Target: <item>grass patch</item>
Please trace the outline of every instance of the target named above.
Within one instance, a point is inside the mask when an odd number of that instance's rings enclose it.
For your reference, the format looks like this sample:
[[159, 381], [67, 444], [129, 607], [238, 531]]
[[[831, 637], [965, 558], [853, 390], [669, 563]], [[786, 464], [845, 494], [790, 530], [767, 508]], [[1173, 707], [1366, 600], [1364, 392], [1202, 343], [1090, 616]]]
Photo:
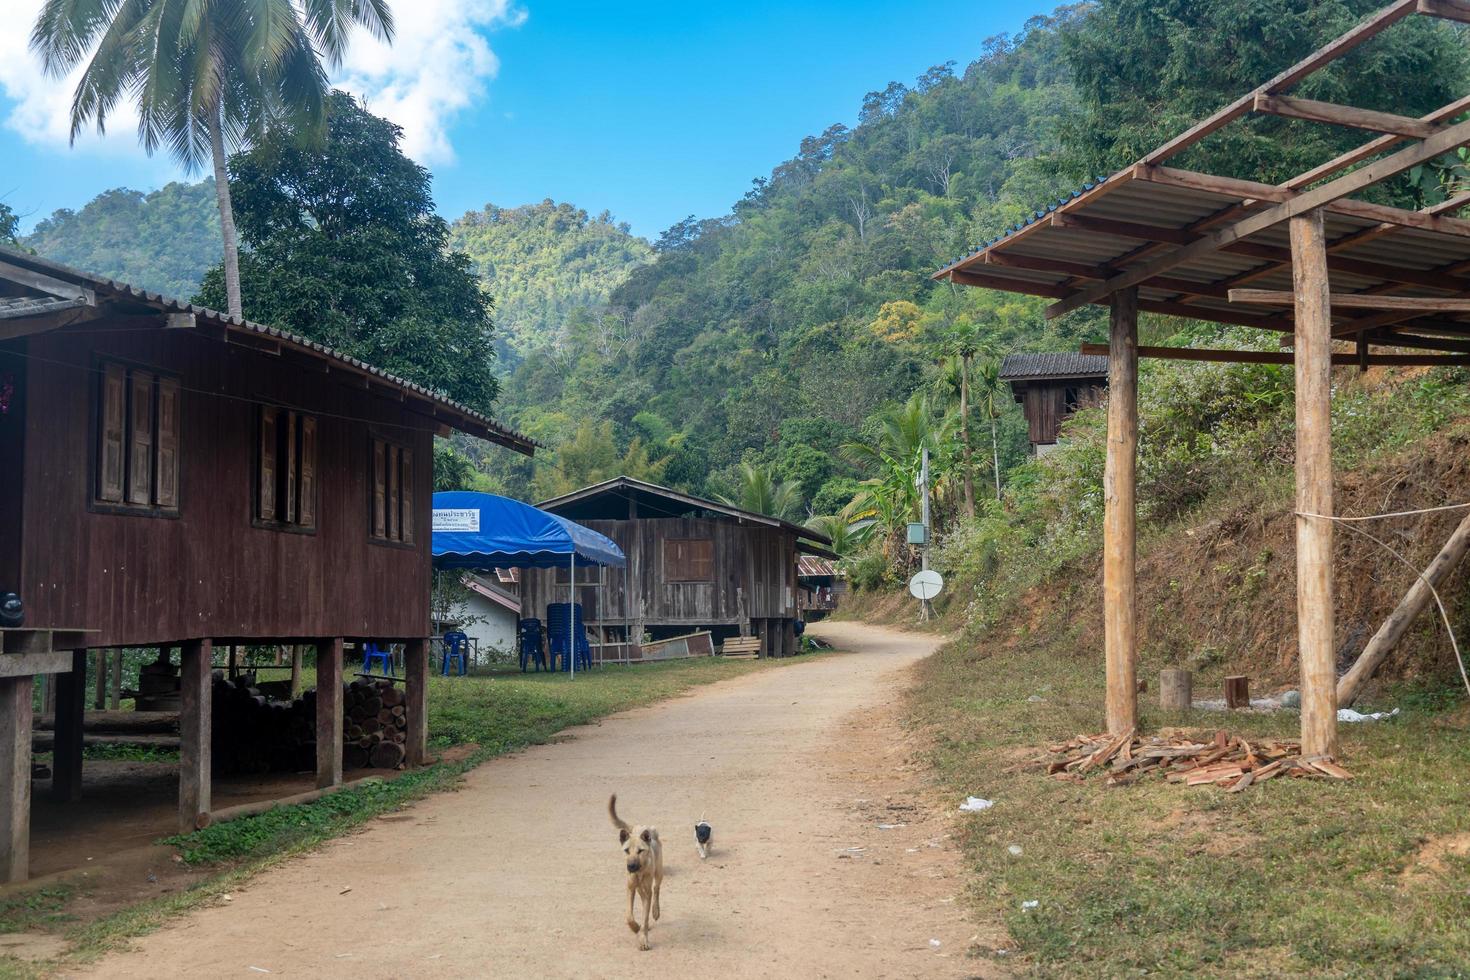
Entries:
[[[913, 718], [936, 736], [933, 760], [940, 778], [957, 795], [971, 793], [998, 801], [996, 807], [963, 823], [969, 897], [981, 914], [1000, 917], [1015, 944], [1005, 961], [1048, 976], [1341, 974], [1415, 976], [1463, 975], [1470, 958], [1470, 860], [1449, 841], [1470, 849], [1470, 813], [1464, 806], [1464, 774], [1470, 770], [1470, 740], [1463, 734], [1463, 696], [1441, 688], [1400, 690], [1391, 700], [1405, 712], [1392, 722], [1342, 727], [1342, 747], [1353, 782], [1278, 780], [1236, 795], [1148, 780], [1122, 788], [1055, 781], [1036, 771], [1006, 773], [1001, 770], [1068, 736], [1102, 729], [1102, 654], [1083, 662], [1076, 652], [1093, 644], [1059, 629], [1045, 642], [1019, 642], [990, 654], [972, 645], [952, 644], [921, 666], [922, 680], [910, 695]], [[1169, 724], [1229, 729], [1249, 737], [1297, 735], [1297, 715], [1253, 716], [1195, 712], [1182, 719], [1144, 710], [1143, 724], [1151, 730]]]
[[65, 906], [76, 890], [70, 886], [55, 886], [37, 890], [0, 903], [0, 934], [13, 934], [36, 928], [53, 927], [71, 920], [64, 911]]

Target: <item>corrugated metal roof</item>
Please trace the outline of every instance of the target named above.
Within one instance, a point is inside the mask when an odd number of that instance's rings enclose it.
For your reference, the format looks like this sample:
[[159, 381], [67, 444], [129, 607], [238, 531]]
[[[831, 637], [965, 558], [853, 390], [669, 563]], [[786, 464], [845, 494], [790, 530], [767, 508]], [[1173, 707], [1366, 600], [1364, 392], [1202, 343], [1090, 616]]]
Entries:
[[188, 313], [226, 328], [267, 337], [306, 353], [347, 366], [392, 386], [413, 392], [453, 414], [440, 418], [445, 423], [530, 455], [538, 443], [479, 412], [448, 398], [440, 393], [382, 370], [356, 358], [304, 337], [117, 281], [78, 270], [37, 256], [0, 246], [0, 260], [59, 278], [77, 280], [99, 293], [140, 301], [162, 312]]
[[834, 577], [838, 574], [834, 562], [824, 558], [800, 553], [798, 557], [798, 576], [803, 577]]
[[1106, 376], [1108, 372], [1108, 358], [1104, 356], [1086, 355], [1075, 353], [1023, 353], [1007, 355], [1003, 360], [998, 379], [1005, 381], [1047, 378], [1068, 378]]

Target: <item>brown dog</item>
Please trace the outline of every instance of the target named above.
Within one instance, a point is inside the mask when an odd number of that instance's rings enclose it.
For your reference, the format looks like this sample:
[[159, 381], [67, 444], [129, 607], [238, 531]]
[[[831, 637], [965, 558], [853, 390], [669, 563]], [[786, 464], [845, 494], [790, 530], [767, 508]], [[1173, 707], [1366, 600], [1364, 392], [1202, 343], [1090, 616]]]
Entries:
[[[628, 907], [626, 921], [630, 930], [639, 935], [640, 950], [651, 949], [649, 938], [650, 916], [656, 921], [660, 916], [660, 893], [663, 874], [661, 843], [656, 828], [649, 826], [633, 827], [619, 817], [616, 811], [616, 794], [609, 799], [608, 811], [613, 823], [619, 830], [620, 840], [626, 858]], [[643, 921], [641, 929], [634, 915], [634, 901], [635, 893], [641, 898], [643, 906]]]

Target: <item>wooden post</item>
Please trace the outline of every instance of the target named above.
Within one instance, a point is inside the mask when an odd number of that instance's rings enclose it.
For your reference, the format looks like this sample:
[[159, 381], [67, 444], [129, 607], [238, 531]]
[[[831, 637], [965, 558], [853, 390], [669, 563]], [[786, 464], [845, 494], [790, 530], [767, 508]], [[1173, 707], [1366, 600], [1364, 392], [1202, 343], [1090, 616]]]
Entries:
[[86, 697], [87, 650], [72, 651], [72, 671], [55, 675], [57, 710], [55, 716], [55, 736], [53, 756], [52, 798], [60, 802], [75, 802], [81, 799], [83, 739], [83, 720]]
[[108, 651], [103, 648], [96, 651], [95, 691], [93, 705], [96, 710], [102, 710], [106, 707], [107, 687], [107, 673]]
[[[304, 647], [299, 644], [293, 644], [291, 650], [291, 680], [290, 693], [293, 700], [300, 697], [301, 693]], [[340, 639], [338, 642], [338, 661], [341, 657]]]
[[1333, 475], [1331, 455], [1331, 325], [1330, 287], [1322, 212], [1317, 210], [1289, 219], [1295, 297], [1296, 509], [1298, 649], [1301, 679], [1301, 738], [1304, 755], [1337, 755], [1333, 588], [1333, 522]]
[[110, 708], [114, 711], [120, 710], [122, 683], [124, 650], [113, 650], [110, 692]]
[[212, 640], [205, 639], [186, 642], [181, 647], [180, 775], [179, 780], [179, 828], [181, 833], [189, 833], [208, 823], [211, 804], [211, 679]]
[[784, 621], [783, 638], [785, 650], [784, 656], [795, 656], [798, 652], [797, 639], [795, 631], [795, 618], [788, 618]]
[[[316, 764], [318, 789], [340, 785], [343, 777], [342, 749], [343, 745], [343, 638], [338, 637], [320, 641], [316, 647]], [[299, 645], [293, 648], [293, 689], [299, 685], [300, 677], [301, 649]]]
[[1160, 706], [1162, 710], [1170, 712], [1182, 712], [1192, 710], [1192, 675], [1188, 670], [1178, 669], [1163, 669], [1160, 674]]
[[43, 715], [54, 715], [56, 708], [56, 692], [57, 677], [53, 674], [41, 675], [41, 699]]
[[1242, 675], [1234, 675], [1225, 677], [1225, 697], [1226, 707], [1232, 710], [1249, 708], [1250, 704], [1249, 687], [1249, 677]]
[[237, 646], [232, 644], [228, 647], [227, 664], [227, 676], [231, 679], [235, 679], [238, 675]]
[[1336, 703], [1342, 707], [1350, 706], [1358, 696], [1363, 686], [1395, 647], [1415, 620], [1433, 599], [1432, 586], [1437, 589], [1461, 562], [1470, 548], [1470, 515], [1466, 515], [1421, 577], [1416, 577], [1406, 595], [1372, 637], [1348, 673], [1337, 682]]
[[33, 674], [13, 677], [0, 677], [0, 884], [23, 882], [28, 876], [31, 797], [31, 757], [34, 680]]
[[428, 758], [427, 739], [428, 729], [427, 706], [427, 689], [429, 674], [428, 640], [422, 637], [406, 642], [404, 653], [406, 708], [408, 719], [406, 750], [406, 765], [411, 768], [425, 765]]
[[1109, 733], [1120, 734], [1137, 728], [1136, 637], [1136, 466], [1137, 444], [1137, 289], [1131, 288], [1112, 295], [1109, 365], [1108, 433], [1104, 483], [1104, 614], [1106, 677], [1106, 720]]

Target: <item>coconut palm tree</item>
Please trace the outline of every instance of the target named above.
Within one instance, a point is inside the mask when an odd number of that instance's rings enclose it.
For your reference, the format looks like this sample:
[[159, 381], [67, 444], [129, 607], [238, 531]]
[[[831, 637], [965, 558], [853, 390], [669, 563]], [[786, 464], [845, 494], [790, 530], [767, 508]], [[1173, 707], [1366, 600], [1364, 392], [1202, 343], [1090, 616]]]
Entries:
[[91, 121], [104, 132], [107, 118], [125, 97], [137, 101], [139, 139], [150, 155], [162, 146], [191, 171], [211, 162], [221, 220], [228, 313], [241, 317], [238, 248], [226, 171], [226, 154], [279, 124], [318, 134], [322, 131], [328, 87], [321, 56], [333, 67], [341, 63], [351, 29], [360, 25], [380, 39], [391, 40], [394, 25], [386, 0], [46, 0], [32, 29], [31, 44], [47, 72], [59, 79], [87, 61], [71, 102], [71, 140]]
[[778, 481], [770, 469], [747, 462], [741, 462], [739, 470], [739, 493], [734, 497], [716, 495], [720, 502], [752, 512], [790, 521], [798, 516], [802, 503], [799, 483], [795, 481]]

